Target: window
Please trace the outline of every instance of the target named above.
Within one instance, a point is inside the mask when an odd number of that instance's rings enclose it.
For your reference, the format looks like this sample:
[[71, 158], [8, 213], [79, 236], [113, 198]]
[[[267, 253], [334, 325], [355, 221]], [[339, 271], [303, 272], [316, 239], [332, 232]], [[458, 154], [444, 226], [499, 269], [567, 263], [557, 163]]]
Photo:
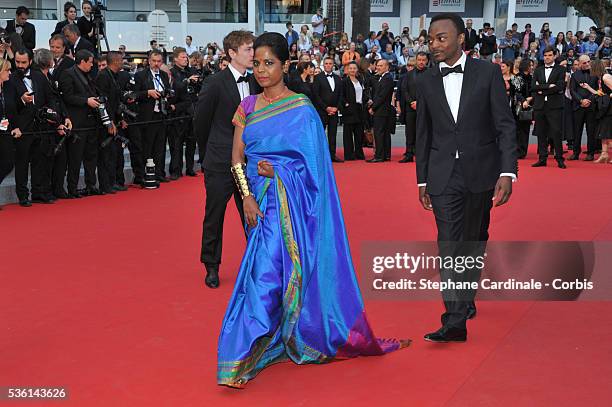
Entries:
[[321, 0], [265, 0], [265, 23], [282, 23], [291, 22], [295, 24], [298, 23], [310, 23], [312, 15], [315, 14], [317, 9], [321, 5]]

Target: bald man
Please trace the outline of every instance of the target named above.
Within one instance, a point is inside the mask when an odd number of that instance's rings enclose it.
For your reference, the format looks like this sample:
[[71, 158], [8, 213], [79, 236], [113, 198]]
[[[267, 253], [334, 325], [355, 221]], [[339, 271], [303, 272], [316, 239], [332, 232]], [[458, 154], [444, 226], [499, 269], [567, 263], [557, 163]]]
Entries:
[[575, 139], [573, 145], [574, 154], [568, 159], [573, 160], [578, 160], [581, 153], [581, 144], [583, 128], [586, 123], [587, 139], [587, 148], [585, 161], [593, 161], [595, 152], [597, 148], [596, 131], [597, 130], [596, 105], [596, 98], [588, 90], [581, 87], [581, 83], [587, 83], [594, 89], [598, 89], [598, 78], [590, 74], [591, 60], [588, 55], [581, 55], [578, 60], [579, 68], [572, 76], [570, 84], [570, 91], [573, 102], [574, 121], [575, 125], [574, 131]]
[[389, 72], [389, 61], [382, 59], [376, 62], [376, 72], [379, 78], [374, 84], [374, 92], [371, 105], [369, 111], [373, 118], [373, 127], [375, 142], [375, 154], [374, 158], [366, 161], [370, 163], [379, 163], [390, 160], [391, 154], [391, 134], [396, 116], [395, 108], [391, 105], [394, 88], [394, 82], [392, 76]]

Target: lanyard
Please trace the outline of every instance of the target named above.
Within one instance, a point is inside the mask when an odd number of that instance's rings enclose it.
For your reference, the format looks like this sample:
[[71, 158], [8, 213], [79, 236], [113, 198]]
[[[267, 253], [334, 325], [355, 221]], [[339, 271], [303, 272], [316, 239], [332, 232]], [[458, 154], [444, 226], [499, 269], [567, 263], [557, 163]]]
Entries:
[[158, 83], [161, 89], [162, 92], [165, 88], [161, 80], [160, 81], [160, 77], [159, 73], [155, 74], [154, 75], [154, 81]]

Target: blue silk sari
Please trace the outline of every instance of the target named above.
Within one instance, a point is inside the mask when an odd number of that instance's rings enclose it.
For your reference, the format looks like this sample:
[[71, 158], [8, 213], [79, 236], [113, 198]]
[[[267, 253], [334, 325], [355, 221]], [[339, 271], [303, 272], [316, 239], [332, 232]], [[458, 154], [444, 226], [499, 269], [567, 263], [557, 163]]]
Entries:
[[[363, 355], [381, 355], [408, 345], [409, 341], [376, 338], [367, 321], [354, 270], [325, 133], [318, 115], [307, 97], [297, 93], [256, 112], [246, 113], [254, 106], [256, 96], [249, 97], [242, 102], [234, 118], [234, 124], [244, 128], [243, 138], [247, 163], [247, 174], [252, 190], [264, 216], [254, 228], [249, 228], [247, 246], [223, 323], [218, 346], [218, 384], [241, 388], [260, 371], [270, 364], [290, 360], [298, 364], [321, 363]], [[275, 178], [268, 178], [257, 175], [257, 162], [267, 160], [274, 166]]]

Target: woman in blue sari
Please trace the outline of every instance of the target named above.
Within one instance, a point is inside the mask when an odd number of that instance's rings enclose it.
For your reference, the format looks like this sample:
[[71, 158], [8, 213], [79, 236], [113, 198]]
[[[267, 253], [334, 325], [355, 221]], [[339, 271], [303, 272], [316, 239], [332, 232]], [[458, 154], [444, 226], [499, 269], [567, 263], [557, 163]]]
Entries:
[[261, 370], [271, 364], [290, 360], [298, 364], [322, 363], [364, 355], [381, 355], [408, 345], [410, 340], [377, 339], [369, 326], [354, 271], [326, 138], [319, 116], [307, 97], [289, 91], [283, 82], [283, 67], [290, 61], [285, 37], [277, 33], [265, 33], [255, 41], [254, 75], [265, 92], [244, 98], [234, 117], [235, 130], [232, 160], [232, 171], [242, 195], [248, 236], [247, 246], [223, 323], [218, 345], [218, 384], [241, 388]]

